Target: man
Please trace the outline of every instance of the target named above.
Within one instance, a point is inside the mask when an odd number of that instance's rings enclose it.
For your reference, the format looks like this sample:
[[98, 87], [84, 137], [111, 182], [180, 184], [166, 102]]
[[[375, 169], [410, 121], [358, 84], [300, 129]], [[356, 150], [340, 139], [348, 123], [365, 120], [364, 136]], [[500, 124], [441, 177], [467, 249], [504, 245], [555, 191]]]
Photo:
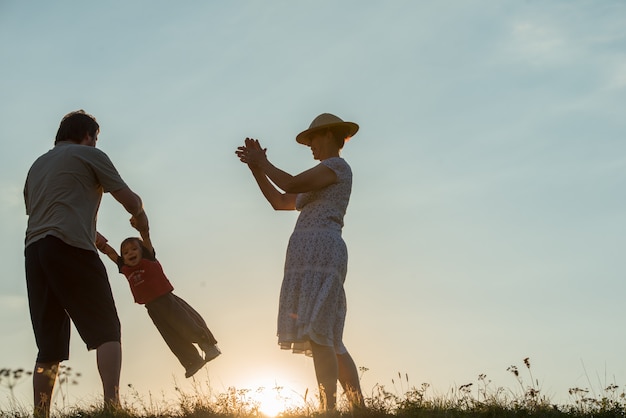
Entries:
[[51, 398], [60, 362], [69, 358], [70, 325], [72, 321], [89, 350], [96, 349], [97, 365], [103, 386], [105, 407], [119, 407], [119, 385], [121, 365], [120, 323], [105, 268], [95, 248], [97, 214], [103, 192], [109, 192], [131, 215], [131, 224], [141, 232], [149, 229], [141, 198], [127, 186], [106, 154], [95, 148], [100, 128], [94, 117], [81, 110], [67, 114], [62, 120], [56, 136], [55, 147], [37, 159], [29, 170], [24, 189], [24, 194], [28, 223], [25, 242], [25, 268], [31, 319], [38, 349], [33, 378], [34, 416], [49, 417]]

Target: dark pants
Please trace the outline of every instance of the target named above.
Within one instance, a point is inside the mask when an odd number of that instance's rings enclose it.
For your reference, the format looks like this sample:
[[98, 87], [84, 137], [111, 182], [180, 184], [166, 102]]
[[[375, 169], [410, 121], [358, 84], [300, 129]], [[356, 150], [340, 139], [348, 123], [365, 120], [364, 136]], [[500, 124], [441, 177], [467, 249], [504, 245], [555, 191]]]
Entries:
[[53, 236], [48, 236], [29, 245], [25, 250], [25, 260], [26, 278], [31, 318], [38, 350], [37, 362], [53, 362], [66, 360], [69, 356], [70, 326], [70, 317], [88, 349], [95, 349], [105, 342], [120, 341], [120, 325], [105, 267], [96, 252], [74, 247]]
[[201, 315], [181, 298], [170, 292], [144, 305], [149, 315], [170, 349], [186, 369], [191, 366], [203, 360], [193, 343], [211, 345], [215, 345], [217, 342]]

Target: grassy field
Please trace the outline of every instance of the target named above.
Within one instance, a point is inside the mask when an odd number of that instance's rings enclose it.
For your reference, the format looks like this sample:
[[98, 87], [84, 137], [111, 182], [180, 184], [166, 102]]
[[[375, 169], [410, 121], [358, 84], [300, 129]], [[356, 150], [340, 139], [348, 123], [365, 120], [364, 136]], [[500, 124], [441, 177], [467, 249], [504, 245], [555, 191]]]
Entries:
[[[539, 382], [532, 377], [530, 361], [527, 357], [521, 367], [510, 366], [507, 370], [514, 375], [519, 385], [512, 389], [492, 386], [492, 382], [484, 375], [479, 375], [476, 382], [453, 388], [444, 395], [432, 395], [428, 383], [417, 387], [410, 385], [408, 376], [397, 373], [398, 382], [391, 380], [395, 387], [400, 385], [401, 389], [389, 390], [381, 385], [376, 385], [369, 393], [365, 393], [367, 407], [362, 410], [350, 410], [344, 397], [340, 395], [338, 412], [331, 414], [321, 414], [318, 409], [318, 400], [316, 396], [305, 393], [296, 405], [286, 399], [277, 409], [268, 412], [254, 390], [230, 388], [226, 393], [216, 393], [199, 383], [191, 393], [184, 393], [175, 387], [178, 397], [176, 403], [155, 401], [150, 395], [147, 399], [132, 391], [130, 397], [122, 400], [122, 408], [117, 410], [106, 410], [100, 405], [66, 405], [64, 393], [69, 385], [78, 384], [80, 374], [66, 368], [61, 368], [55, 391], [56, 400], [51, 417], [60, 418], [103, 418], [107, 417], [130, 418], [161, 418], [170, 417], [183, 418], [238, 417], [277, 417], [291, 418], [333, 416], [338, 417], [401, 417], [445, 418], [492, 418], [496, 417], [513, 418], [549, 417], [554, 418], [602, 418], [617, 417], [626, 418], [626, 394], [615, 383], [597, 391], [586, 388], [569, 388], [571, 403], [558, 406], [541, 393]], [[17, 404], [13, 392], [16, 385], [30, 379], [31, 373], [22, 369], [1, 369], [0, 374], [0, 387], [6, 391], [9, 404], [0, 411], [0, 418], [23, 418], [31, 416], [30, 409]], [[275, 400], [280, 401], [280, 388], [272, 388], [276, 393]]]

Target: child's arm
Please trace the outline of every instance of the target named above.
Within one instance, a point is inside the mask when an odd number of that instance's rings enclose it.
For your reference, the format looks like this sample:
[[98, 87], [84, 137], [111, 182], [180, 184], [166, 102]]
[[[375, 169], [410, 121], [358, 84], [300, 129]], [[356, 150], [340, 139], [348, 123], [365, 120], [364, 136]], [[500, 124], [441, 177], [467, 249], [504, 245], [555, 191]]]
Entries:
[[107, 243], [107, 239], [98, 232], [97, 233], [96, 242], [96, 246], [101, 252], [105, 254], [114, 262], [118, 264], [119, 255], [117, 254], [116, 250]]
[[139, 229], [137, 223], [134, 218], [131, 218], [130, 222], [133, 227], [139, 230], [141, 238], [143, 242], [144, 247], [148, 250], [151, 255], [154, 255], [154, 249], [151, 241], [149, 232], [149, 228], [145, 228]]
[[142, 237], [143, 244], [152, 256], [154, 256], [154, 250], [150, 237], [149, 230], [142, 230], [144, 231], [140, 231], [141, 239]]

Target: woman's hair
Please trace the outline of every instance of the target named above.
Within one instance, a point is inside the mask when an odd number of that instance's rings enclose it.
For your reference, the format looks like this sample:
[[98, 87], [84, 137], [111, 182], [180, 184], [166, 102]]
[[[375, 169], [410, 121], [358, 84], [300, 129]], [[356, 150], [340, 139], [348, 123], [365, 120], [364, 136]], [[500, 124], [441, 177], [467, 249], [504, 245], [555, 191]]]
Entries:
[[129, 237], [125, 239], [124, 239], [120, 245], [120, 256], [122, 259], [122, 261], [124, 261], [123, 252], [123, 247], [127, 244], [131, 242], [135, 242], [141, 247], [142, 251], [142, 257], [150, 259], [154, 257], [154, 254], [151, 254], [148, 249], [144, 246], [143, 242], [140, 238], [136, 237]]
[[334, 139], [339, 147], [339, 149], [342, 149], [344, 145], [349, 134], [349, 128], [345, 127], [336, 127], [332, 128], [328, 128], [328, 131], [330, 131]]
[[91, 137], [95, 136], [99, 131], [99, 125], [96, 121], [95, 117], [86, 113], [81, 109], [65, 115], [61, 122], [55, 138], [55, 143], [62, 141], [69, 141], [79, 143], [84, 137], [86, 133]]

